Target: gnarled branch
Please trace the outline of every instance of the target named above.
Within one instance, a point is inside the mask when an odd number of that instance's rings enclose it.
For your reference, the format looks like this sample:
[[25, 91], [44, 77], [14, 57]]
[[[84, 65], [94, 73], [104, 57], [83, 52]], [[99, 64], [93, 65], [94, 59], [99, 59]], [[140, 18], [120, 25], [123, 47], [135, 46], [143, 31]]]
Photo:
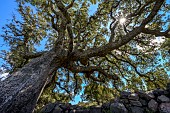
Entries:
[[80, 59], [81, 58], [85, 58], [83, 57], [89, 58], [97, 56], [104, 56], [111, 52], [112, 50], [117, 49], [122, 46], [126, 44], [143, 31], [141, 30], [144, 29], [145, 25], [149, 23], [154, 17], [157, 13], [162, 5], [164, 1], [162, 0], [157, 0], [155, 3], [155, 4], [151, 12], [148, 16], [148, 17], [143, 20], [141, 25], [140, 26], [135, 28], [131, 31], [125, 35], [119, 40], [116, 42], [112, 42], [100, 47], [96, 48], [91, 48], [87, 50], [82, 53], [78, 52], [74, 54], [74, 58]]
[[145, 29], [142, 29], [142, 32], [146, 34], [149, 34], [157, 36], [165, 36], [166, 38], [170, 38], [170, 35], [169, 30], [165, 31], [166, 32], [161, 32], [158, 30], [152, 30], [147, 28], [143, 28]]
[[[89, 73], [87, 72], [94, 73], [92, 72], [96, 71], [102, 74], [106, 77], [113, 80], [118, 80], [118, 78], [119, 80], [118, 75], [114, 74], [110, 75], [112, 74], [109, 74], [102, 69], [101, 67], [95, 66], [90, 66], [86, 67], [82, 66], [71, 65], [73, 66], [68, 66], [68, 69], [75, 73], [81, 73], [79, 72], [85, 73]], [[89, 78], [95, 79], [91, 76]]]

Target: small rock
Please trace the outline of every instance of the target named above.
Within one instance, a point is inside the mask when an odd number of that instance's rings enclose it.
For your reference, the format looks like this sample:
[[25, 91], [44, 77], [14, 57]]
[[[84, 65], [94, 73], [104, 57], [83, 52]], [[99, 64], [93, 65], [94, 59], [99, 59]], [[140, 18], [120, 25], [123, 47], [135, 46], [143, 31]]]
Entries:
[[120, 102], [124, 104], [128, 104], [129, 103], [128, 99], [120, 99]]
[[137, 106], [141, 107], [143, 105], [139, 102], [141, 101], [130, 100], [131, 105]]
[[155, 97], [152, 92], [148, 92], [146, 93], [143, 91], [138, 91], [137, 93], [139, 96], [141, 98], [148, 101], [155, 98]]
[[159, 107], [159, 112], [162, 113], [170, 113], [170, 103], [161, 103]]
[[63, 112], [67, 111], [71, 111], [71, 104], [69, 103], [65, 103], [67, 104], [59, 104], [59, 106], [62, 110]]
[[146, 100], [140, 99], [139, 100], [143, 106], [147, 106], [147, 104]]
[[148, 104], [148, 108], [154, 112], [156, 112], [158, 107], [158, 104], [155, 100], [151, 99]]
[[170, 94], [169, 93], [166, 89], [164, 92], [164, 96], [165, 94], [166, 96]]
[[98, 107], [90, 107], [90, 113], [101, 113], [101, 107], [100, 106]]
[[131, 93], [131, 92], [122, 91], [121, 93], [120, 91], [120, 98], [127, 99], [128, 97]]
[[164, 103], [169, 102], [170, 102], [170, 99], [164, 95], [160, 95], [162, 96], [158, 96], [157, 100], [160, 102], [166, 102]]
[[139, 100], [139, 98], [138, 94], [134, 93], [132, 95], [131, 93], [128, 97], [128, 99], [133, 100]]
[[157, 89], [153, 91], [154, 96], [155, 96], [158, 97], [156, 96], [164, 95], [164, 90], [162, 89]]
[[69, 112], [71, 113], [76, 113], [76, 110], [74, 109]]
[[61, 113], [62, 111], [62, 109], [58, 106], [56, 106], [53, 111], [54, 112], [49, 112], [52, 113]]
[[41, 111], [43, 113], [51, 113], [54, 109], [56, 105], [56, 103], [49, 103], [43, 107]]
[[83, 109], [81, 110], [73, 110], [69, 112], [71, 113], [89, 113], [91, 112], [87, 109]]
[[129, 111], [131, 106], [133, 105], [129, 104], [124, 104], [127, 110]]
[[131, 107], [130, 110], [131, 112], [129, 113], [144, 113], [144, 109], [143, 109], [140, 107]]
[[128, 111], [125, 107], [124, 104], [120, 103], [112, 103], [110, 107], [111, 113], [128, 113]]

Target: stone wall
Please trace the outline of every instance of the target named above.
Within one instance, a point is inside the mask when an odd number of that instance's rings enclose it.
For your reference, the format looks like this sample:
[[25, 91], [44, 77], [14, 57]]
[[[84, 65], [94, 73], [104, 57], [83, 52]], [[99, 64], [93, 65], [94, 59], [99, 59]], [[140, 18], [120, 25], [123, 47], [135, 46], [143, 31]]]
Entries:
[[141, 91], [137, 91], [134, 93], [128, 92], [124, 92], [124, 91], [120, 93], [120, 97], [111, 102], [105, 103], [101, 106], [92, 106], [88, 108], [84, 108], [76, 105], [66, 104], [57, 102], [55, 103], [51, 103], [45, 106], [41, 111], [41, 113], [170, 113], [170, 82], [167, 86], [166, 90], [158, 89], [152, 91], [146, 92]]

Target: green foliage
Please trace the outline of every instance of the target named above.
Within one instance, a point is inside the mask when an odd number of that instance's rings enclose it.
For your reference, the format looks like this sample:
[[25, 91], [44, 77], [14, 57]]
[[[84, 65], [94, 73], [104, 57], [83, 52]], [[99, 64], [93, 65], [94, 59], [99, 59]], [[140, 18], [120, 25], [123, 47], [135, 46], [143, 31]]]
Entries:
[[98, 2], [96, 1], [100, 2], [100, 0], [91, 0], [89, 1], [93, 4], [96, 4]]
[[41, 110], [43, 106], [48, 104], [49, 103], [59, 102], [68, 103], [70, 100], [70, 98], [68, 94], [58, 93], [57, 94], [54, 90], [55, 84], [52, 84], [50, 87], [46, 88], [45, 89], [39, 99], [37, 105], [35, 109], [35, 113], [37, 112], [37, 113]]
[[[144, 0], [140, 3], [136, 0], [125, 0], [119, 3], [118, 1], [114, 0], [75, 0], [74, 2], [71, 0], [17, 0], [18, 6], [18, 11], [23, 19], [17, 20], [15, 16], [13, 18], [10, 23], [3, 28], [4, 34], [1, 35], [9, 46], [9, 51], [3, 51], [3, 57], [5, 61], [10, 64], [11, 72], [17, 71], [18, 70], [37, 56], [31, 55], [42, 52], [36, 48], [41, 46], [42, 42], [45, 43], [43, 52], [48, 51], [56, 47], [56, 43], [61, 41], [61, 45], [64, 50], [69, 51], [70, 48], [71, 36], [73, 41], [72, 53], [67, 55], [71, 59], [73, 54], [78, 51], [82, 54], [89, 52], [91, 53], [97, 49], [97, 51], [103, 51], [93, 55], [93, 57], [85, 58], [81, 58], [75, 61], [68, 61], [55, 71], [55, 81], [57, 92], [54, 97], [52, 92], [48, 91], [42, 95], [41, 102], [43, 104], [47, 102], [53, 102], [61, 98], [61, 90], [68, 94], [73, 93], [72, 97], [79, 93], [84, 89], [83, 99], [94, 102], [102, 103], [114, 97], [119, 91], [126, 90], [150, 90], [157, 87], [164, 88], [169, 79], [169, 75], [165, 72], [169, 70], [169, 54], [167, 54], [169, 50], [169, 40], [167, 37], [165, 41], [160, 43], [155, 41], [159, 32], [163, 32], [170, 28], [167, 27], [168, 18], [164, 18], [168, 13], [169, 9], [168, 5], [164, 2], [158, 13], [151, 19], [143, 29], [147, 28], [154, 31], [159, 31], [155, 33], [149, 33], [142, 31], [136, 35], [127, 35], [144, 24], [142, 23], [152, 11], [153, 6], [157, 0]], [[87, 71], [78, 71], [74, 68], [72, 69], [73, 65], [90, 69]], [[125, 17], [127, 21], [123, 24], [118, 23], [121, 17]], [[96, 10], [93, 15], [89, 12], [92, 7], [97, 6]], [[117, 45], [115, 48], [109, 48], [113, 45]], [[100, 68], [94, 69], [90, 68], [95, 66]], [[117, 81], [111, 78], [117, 76]], [[164, 60], [163, 63], [159, 63], [162, 58]], [[131, 40], [127, 41], [129, 37], [127, 36], [131, 36]], [[86, 61], [83, 65], [82, 59]], [[117, 25], [115, 29], [113, 25]], [[116, 20], [117, 24], [113, 22]]]
[[[85, 87], [84, 92], [83, 98], [86, 100], [90, 101], [91, 102], [97, 102], [98, 106], [99, 105], [108, 101], [112, 99], [117, 95], [115, 90], [104, 85], [96, 83], [91, 83], [89, 84]], [[94, 89], [96, 90], [91, 90]]]

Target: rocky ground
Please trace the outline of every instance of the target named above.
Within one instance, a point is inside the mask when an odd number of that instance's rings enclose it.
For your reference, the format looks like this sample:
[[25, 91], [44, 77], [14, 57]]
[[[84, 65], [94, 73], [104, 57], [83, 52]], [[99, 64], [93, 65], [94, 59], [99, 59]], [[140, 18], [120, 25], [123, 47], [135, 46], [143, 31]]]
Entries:
[[88, 108], [81, 107], [76, 105], [72, 105], [67, 103], [62, 103], [58, 102], [54, 103], [50, 103], [42, 108], [41, 113], [170, 113], [170, 83], [168, 83], [167, 86], [166, 90], [160, 89], [156, 89], [152, 91], [147, 92], [139, 91], [134, 92], [136, 93], [126, 92], [122, 92], [120, 93], [120, 97], [111, 102], [105, 103], [101, 106], [92, 106]]

